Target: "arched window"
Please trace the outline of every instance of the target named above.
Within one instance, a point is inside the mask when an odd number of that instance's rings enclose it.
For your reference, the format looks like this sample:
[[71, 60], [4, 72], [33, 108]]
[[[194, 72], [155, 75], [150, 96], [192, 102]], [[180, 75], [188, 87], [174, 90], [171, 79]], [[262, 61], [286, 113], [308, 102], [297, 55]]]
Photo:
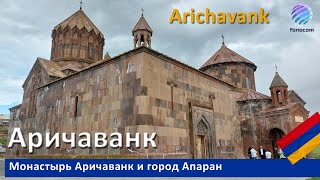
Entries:
[[91, 59], [93, 58], [93, 44], [91, 43], [89, 43], [88, 48], [88, 58]]
[[199, 134], [205, 135], [207, 132], [208, 128], [206, 124], [203, 119], [198, 123], [197, 127], [198, 131], [198, 135]]
[[78, 117], [79, 113], [79, 109], [78, 105], [79, 101], [79, 97], [77, 95], [75, 98], [74, 111], [74, 117]]
[[281, 104], [283, 103], [282, 95], [280, 91], [278, 91], [280, 90], [276, 91], [278, 103]]

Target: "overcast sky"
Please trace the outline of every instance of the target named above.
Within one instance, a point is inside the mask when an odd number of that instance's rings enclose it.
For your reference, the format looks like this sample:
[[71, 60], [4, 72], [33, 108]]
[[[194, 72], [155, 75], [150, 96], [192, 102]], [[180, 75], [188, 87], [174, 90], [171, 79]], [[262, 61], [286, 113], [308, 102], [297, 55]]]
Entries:
[[[109, 52], [112, 57], [133, 48], [131, 31], [141, 15], [141, 8], [144, 8], [144, 16], [153, 30], [152, 48], [192, 66], [198, 68], [208, 60], [221, 46], [221, 34], [224, 33], [226, 45], [233, 50], [255, 63], [258, 67], [255, 74], [257, 90], [270, 96], [269, 87], [275, 73], [275, 64], [277, 64], [279, 72], [288, 85], [290, 89], [294, 89], [307, 103], [307, 107], [311, 115], [320, 109], [320, 88], [319, 73], [320, 58], [319, 54], [320, 40], [320, 19], [318, 11], [320, 7], [320, 0], [141, 0], [84, 0], [83, 10], [101, 31], [106, 36], [104, 52]], [[8, 108], [21, 103], [23, 92], [22, 85], [37, 57], [50, 58], [51, 40], [51, 30], [58, 24], [79, 9], [79, 0], [73, 0], [0, 0], [2, 8], [0, 8], [0, 83], [0, 113], [9, 114]], [[227, 12], [242, 11], [246, 12], [259, 10], [259, 8], [263, 8], [270, 13], [269, 18], [270, 24], [261, 25], [257, 24], [248, 25], [192, 24], [182, 25], [175, 23], [169, 25], [169, 19], [173, 8], [178, 8], [182, 12], [194, 7], [196, 11], [205, 11], [205, 7], [215, 12], [222, 11]], [[297, 25], [291, 20], [290, 13], [292, 8], [300, 3], [309, 5], [313, 10], [313, 19], [306, 25]], [[289, 28], [315, 28], [315, 33], [290, 33]]]

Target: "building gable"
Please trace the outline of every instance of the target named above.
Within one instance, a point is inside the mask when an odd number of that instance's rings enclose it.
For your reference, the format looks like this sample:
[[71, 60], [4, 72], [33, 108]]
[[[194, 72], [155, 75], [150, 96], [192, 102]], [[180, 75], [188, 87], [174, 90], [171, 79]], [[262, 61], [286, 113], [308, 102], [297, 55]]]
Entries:
[[293, 103], [296, 102], [300, 103], [304, 106], [306, 103], [294, 90], [290, 90], [288, 94], [288, 100]]
[[[50, 77], [55, 78], [60, 78], [65, 77], [65, 74], [60, 70], [59, 66], [54, 63], [56, 62], [51, 61], [41, 58], [37, 58], [24, 83], [22, 87], [25, 88], [26, 88], [26, 86], [33, 75], [34, 73], [38, 71], [38, 73], [42, 72], [44, 73], [41, 73], [46, 75], [46, 78], [41, 80], [45, 81], [45, 79], [50, 79]], [[40, 83], [43, 85], [46, 85], [42, 83]], [[50, 82], [45, 82], [47, 83], [51, 82], [49, 81]]]

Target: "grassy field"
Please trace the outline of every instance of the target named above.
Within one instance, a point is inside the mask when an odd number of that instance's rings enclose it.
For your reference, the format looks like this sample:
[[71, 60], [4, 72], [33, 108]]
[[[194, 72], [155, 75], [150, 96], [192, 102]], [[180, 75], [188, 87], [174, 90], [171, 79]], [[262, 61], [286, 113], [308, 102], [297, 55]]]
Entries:
[[313, 152], [313, 153], [315, 156], [313, 157], [318, 158], [320, 159], [320, 147], [316, 148]]

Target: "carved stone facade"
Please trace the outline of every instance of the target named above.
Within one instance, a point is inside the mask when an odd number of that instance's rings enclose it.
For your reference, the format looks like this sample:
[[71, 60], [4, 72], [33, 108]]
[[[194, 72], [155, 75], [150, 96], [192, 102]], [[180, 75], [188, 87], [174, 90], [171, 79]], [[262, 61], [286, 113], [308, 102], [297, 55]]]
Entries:
[[[28, 142], [28, 132], [52, 133], [75, 133], [88, 132], [92, 134], [96, 132], [103, 132], [109, 135], [114, 132], [127, 133], [157, 133], [156, 142], [158, 148], [126, 148], [114, 149], [109, 147], [103, 148], [70, 148], [70, 144], [62, 143], [61, 148], [48, 148], [42, 147], [35, 150], [34, 154], [43, 155], [50, 154], [79, 155], [120, 155], [129, 157], [133, 154], [146, 158], [150, 157], [165, 158], [245, 158], [248, 146], [254, 145], [262, 145], [268, 148], [272, 148], [276, 139], [287, 133], [308, 117], [308, 112], [304, 107], [303, 101], [296, 93], [283, 97], [286, 103], [275, 106], [272, 102], [272, 98], [255, 91], [255, 83], [254, 74], [256, 67], [253, 63], [229, 49], [223, 44], [220, 50], [206, 63], [199, 70], [182, 63], [150, 48], [152, 31], [145, 19], [140, 19], [133, 31], [135, 45], [138, 32], [147, 32], [147, 38], [132, 50], [115, 57], [106, 56], [102, 60], [102, 50], [104, 43], [103, 36], [84, 13], [80, 10], [55, 28], [53, 33], [52, 56], [51, 60], [37, 59], [24, 84], [24, 95], [21, 106], [11, 108], [11, 121], [9, 136], [14, 127], [20, 127]], [[26, 149], [16, 145], [8, 151], [8, 155], [29, 155]], [[89, 58], [87, 49], [89, 44], [93, 42], [93, 50], [96, 54]], [[83, 47], [79, 46], [79, 42], [83, 43]], [[293, 100], [285, 98], [295, 97]]]

